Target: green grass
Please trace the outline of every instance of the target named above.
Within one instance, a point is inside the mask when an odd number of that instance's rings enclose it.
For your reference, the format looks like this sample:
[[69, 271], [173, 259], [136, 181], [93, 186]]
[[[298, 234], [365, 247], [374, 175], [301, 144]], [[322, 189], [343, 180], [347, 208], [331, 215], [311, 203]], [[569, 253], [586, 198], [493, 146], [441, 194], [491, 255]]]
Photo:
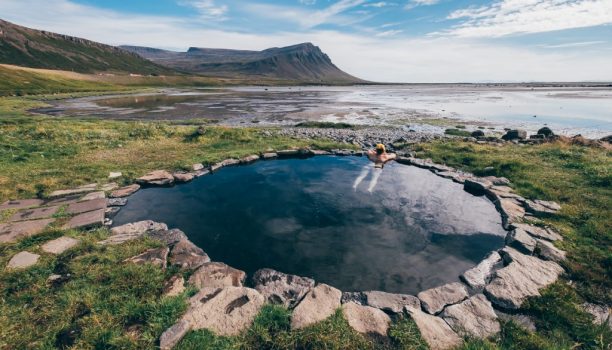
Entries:
[[457, 136], [465, 137], [469, 137], [471, 136], [471, 132], [464, 130], [456, 129], [452, 129], [446, 129], [445, 132], [446, 135]]

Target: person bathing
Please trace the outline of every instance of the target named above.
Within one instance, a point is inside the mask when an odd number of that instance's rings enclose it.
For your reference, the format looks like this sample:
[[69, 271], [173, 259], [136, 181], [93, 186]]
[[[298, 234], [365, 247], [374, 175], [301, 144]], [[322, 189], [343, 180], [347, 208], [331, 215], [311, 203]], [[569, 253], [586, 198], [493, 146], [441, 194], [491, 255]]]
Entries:
[[392, 153], [387, 153], [384, 144], [377, 144], [375, 149], [367, 151], [368, 158], [375, 163], [375, 168], [382, 168], [385, 163], [396, 158], [396, 154]]

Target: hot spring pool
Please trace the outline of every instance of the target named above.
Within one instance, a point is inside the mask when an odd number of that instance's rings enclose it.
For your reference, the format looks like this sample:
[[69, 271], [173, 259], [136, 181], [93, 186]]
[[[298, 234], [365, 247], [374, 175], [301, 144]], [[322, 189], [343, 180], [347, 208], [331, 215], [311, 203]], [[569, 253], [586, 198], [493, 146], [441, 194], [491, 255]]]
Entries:
[[252, 165], [224, 168], [213, 175], [202, 177], [190, 183], [170, 188], [147, 188], [131, 196], [127, 205], [114, 218], [115, 225], [147, 219], [167, 223], [169, 227], [181, 229], [215, 261], [223, 262], [250, 274], [265, 267], [287, 273], [310, 277], [345, 291], [380, 290], [390, 292], [413, 293], [458, 280], [459, 275], [479, 262], [491, 251], [502, 247], [505, 235], [500, 216], [491, 202], [483, 197], [476, 197], [464, 191], [463, 186], [437, 176], [427, 170], [395, 163], [388, 164], [383, 170], [377, 169], [365, 158], [324, 156], [306, 159], [261, 161]]

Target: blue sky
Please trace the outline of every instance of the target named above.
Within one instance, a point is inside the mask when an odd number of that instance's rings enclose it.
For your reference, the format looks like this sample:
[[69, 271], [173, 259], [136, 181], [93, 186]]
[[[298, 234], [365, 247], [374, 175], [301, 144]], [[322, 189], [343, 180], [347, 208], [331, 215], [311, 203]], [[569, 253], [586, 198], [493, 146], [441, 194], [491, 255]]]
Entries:
[[183, 50], [191, 46], [245, 49], [262, 49], [304, 42], [313, 42], [327, 52], [338, 66], [352, 74], [371, 80], [417, 82], [541, 81], [612, 80], [612, 0], [495, 0], [491, 1], [435, 0], [257, 0], [251, 1], [217, 0], [1, 0], [0, 17], [27, 26], [79, 36], [115, 45], [128, 44]]

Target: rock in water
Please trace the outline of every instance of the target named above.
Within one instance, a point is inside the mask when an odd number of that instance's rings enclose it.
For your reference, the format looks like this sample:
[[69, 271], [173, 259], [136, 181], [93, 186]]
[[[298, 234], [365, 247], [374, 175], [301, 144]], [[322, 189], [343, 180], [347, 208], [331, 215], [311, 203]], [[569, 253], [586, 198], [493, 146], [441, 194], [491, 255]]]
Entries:
[[538, 258], [525, 255], [512, 248], [506, 247], [500, 252], [505, 261], [510, 261], [507, 266], [497, 271], [494, 278], [491, 282], [485, 289], [485, 293], [493, 303], [503, 308], [510, 309], [518, 309], [526, 298], [533, 296], [539, 296], [539, 290], [555, 282], [563, 270], [558, 264], [550, 261], [544, 261]]
[[131, 185], [127, 186], [117, 189], [110, 194], [110, 198], [122, 198], [127, 197], [138, 191], [140, 189], [140, 185], [136, 184]]
[[415, 308], [420, 308], [420, 302], [418, 298], [414, 296], [405, 294], [396, 294], [379, 291], [369, 291], [363, 293], [366, 300], [366, 305], [388, 312], [397, 313], [403, 312], [405, 306], [409, 306]]
[[223, 263], [217, 262], [209, 262], [204, 264], [195, 271], [189, 280], [190, 284], [198, 288], [223, 288], [228, 286], [237, 287], [242, 287], [247, 274], [240, 270], [231, 267]]
[[454, 349], [462, 343], [462, 339], [456, 334], [444, 320], [438, 317], [427, 314], [418, 309], [406, 307], [407, 312], [415, 322], [423, 339], [428, 343], [430, 350], [447, 350]]
[[319, 284], [311, 290], [295, 308], [292, 315], [291, 325], [293, 329], [300, 329], [324, 320], [334, 314], [335, 310], [341, 306], [341, 291], [325, 284]]
[[492, 252], [483, 260], [475, 267], [467, 271], [459, 277], [468, 285], [468, 286], [475, 290], [480, 291], [484, 288], [491, 278], [495, 267], [501, 264], [502, 259], [500, 255], [496, 251]]
[[449, 324], [454, 331], [463, 336], [468, 336], [480, 338], [487, 338], [500, 332], [500, 325], [494, 310], [491, 304], [483, 294], [478, 294], [461, 303], [445, 308], [440, 316]]
[[315, 281], [309, 278], [292, 275], [288, 275], [271, 269], [262, 269], [255, 272], [253, 279], [253, 283], [256, 289], [265, 297], [268, 302], [275, 304], [280, 304], [290, 308], [294, 307], [315, 285]]
[[382, 336], [387, 336], [387, 334], [391, 320], [389, 316], [380, 310], [372, 307], [359, 305], [350, 301], [349, 303], [342, 305], [342, 312], [351, 327], [358, 332], [364, 334], [376, 334]]
[[431, 314], [436, 314], [443, 310], [443, 308], [447, 305], [455, 304], [469, 297], [466, 287], [462, 284], [458, 282], [455, 282], [421, 292], [418, 295], [424, 310]]

